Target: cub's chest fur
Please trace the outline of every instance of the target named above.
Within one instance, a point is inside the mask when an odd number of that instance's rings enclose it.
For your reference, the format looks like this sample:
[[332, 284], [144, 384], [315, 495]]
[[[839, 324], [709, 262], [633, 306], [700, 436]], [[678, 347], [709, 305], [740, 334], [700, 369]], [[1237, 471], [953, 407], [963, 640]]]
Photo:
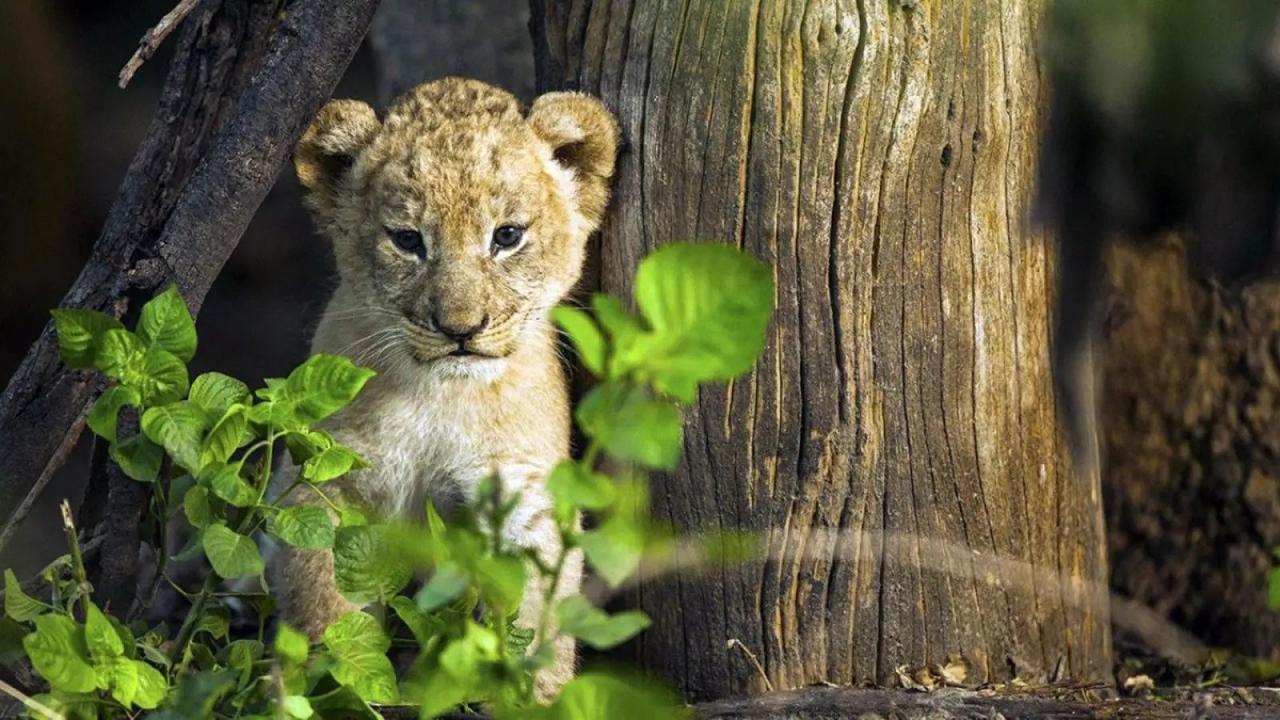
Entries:
[[340, 440], [360, 452], [372, 466], [352, 476], [348, 489], [386, 513], [419, 516], [428, 498], [442, 509], [471, 499], [481, 479], [496, 475], [506, 484], [522, 485], [529, 474], [543, 475], [568, 452], [568, 413], [558, 368], [543, 368], [536, 365], [508, 367], [492, 382], [480, 382], [472, 378], [414, 369], [412, 373], [392, 371], [374, 379], [358, 402], [332, 419], [328, 428]]

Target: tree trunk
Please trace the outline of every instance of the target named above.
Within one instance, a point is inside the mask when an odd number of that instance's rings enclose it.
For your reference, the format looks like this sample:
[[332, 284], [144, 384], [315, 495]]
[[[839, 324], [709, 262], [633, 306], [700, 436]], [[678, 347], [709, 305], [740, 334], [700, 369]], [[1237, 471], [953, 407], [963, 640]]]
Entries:
[[685, 459], [678, 472], [653, 479], [654, 513], [680, 529], [751, 529], [770, 539], [765, 563], [643, 584], [633, 599], [656, 619], [631, 650], [644, 666], [666, 676], [697, 700], [813, 684], [893, 684], [959, 657], [968, 665], [967, 681], [1089, 682], [1109, 679], [1109, 635], [1104, 538], [1096, 464], [1074, 470], [1058, 424], [1049, 373], [1050, 245], [1025, 225], [1044, 101], [1037, 54], [1039, 6], [1030, 0], [976, 2], [860, 0], [611, 0], [532, 0], [540, 88], [576, 88], [600, 95], [618, 114], [630, 146], [621, 160], [614, 201], [596, 250], [601, 290], [627, 295], [639, 258], [664, 242], [706, 238], [738, 245], [771, 263], [778, 282], [776, 318], [767, 350], [752, 377], [708, 392], [687, 412]]
[[1108, 258], [1113, 291], [1101, 361], [1104, 372], [1102, 426], [1106, 463], [1105, 493], [1114, 590], [1150, 606], [1212, 646], [1227, 647], [1250, 656], [1280, 659], [1280, 615], [1267, 609], [1268, 574], [1275, 561], [1273, 550], [1280, 545], [1280, 436], [1275, 415], [1280, 402], [1280, 285], [1274, 281], [1252, 285], [1237, 295], [1191, 277], [1184, 244], [1171, 240], [1145, 248], [1115, 247]]

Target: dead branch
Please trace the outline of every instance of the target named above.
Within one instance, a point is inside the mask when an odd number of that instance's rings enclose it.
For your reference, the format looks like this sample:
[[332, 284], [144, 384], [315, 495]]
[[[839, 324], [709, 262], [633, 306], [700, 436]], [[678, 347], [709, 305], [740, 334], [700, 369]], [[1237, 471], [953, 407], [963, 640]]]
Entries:
[[137, 49], [119, 73], [118, 85], [121, 89], [125, 89], [138, 69], [153, 56], [155, 52], [164, 41], [180, 24], [196, 5], [199, 0], [180, 0], [180, 2], [153, 27], [144, 34]]

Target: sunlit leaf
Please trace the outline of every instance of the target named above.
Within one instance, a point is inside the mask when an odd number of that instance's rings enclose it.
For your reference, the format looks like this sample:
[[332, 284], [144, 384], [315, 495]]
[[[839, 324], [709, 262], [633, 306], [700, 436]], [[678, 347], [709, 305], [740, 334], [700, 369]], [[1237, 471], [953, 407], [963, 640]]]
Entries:
[[103, 335], [110, 330], [123, 330], [123, 325], [115, 318], [100, 312], [75, 309], [53, 309], [51, 313], [58, 340], [59, 350], [64, 362], [70, 367], [84, 369], [95, 367], [97, 353], [102, 343]]
[[143, 305], [140, 315], [138, 334], [145, 343], [159, 347], [174, 355], [184, 363], [190, 362], [195, 353], [197, 341], [194, 321], [185, 303], [174, 286], [172, 286]]

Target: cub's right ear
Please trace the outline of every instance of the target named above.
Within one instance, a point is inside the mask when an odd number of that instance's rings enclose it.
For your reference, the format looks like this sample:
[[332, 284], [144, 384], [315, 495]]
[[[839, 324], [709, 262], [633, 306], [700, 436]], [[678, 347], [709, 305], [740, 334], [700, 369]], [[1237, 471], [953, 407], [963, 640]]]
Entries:
[[323, 107], [304, 133], [295, 149], [294, 162], [298, 179], [303, 186], [316, 195], [328, 195], [354, 163], [359, 154], [376, 136], [381, 126], [372, 108], [365, 103], [353, 100], [332, 100]]

